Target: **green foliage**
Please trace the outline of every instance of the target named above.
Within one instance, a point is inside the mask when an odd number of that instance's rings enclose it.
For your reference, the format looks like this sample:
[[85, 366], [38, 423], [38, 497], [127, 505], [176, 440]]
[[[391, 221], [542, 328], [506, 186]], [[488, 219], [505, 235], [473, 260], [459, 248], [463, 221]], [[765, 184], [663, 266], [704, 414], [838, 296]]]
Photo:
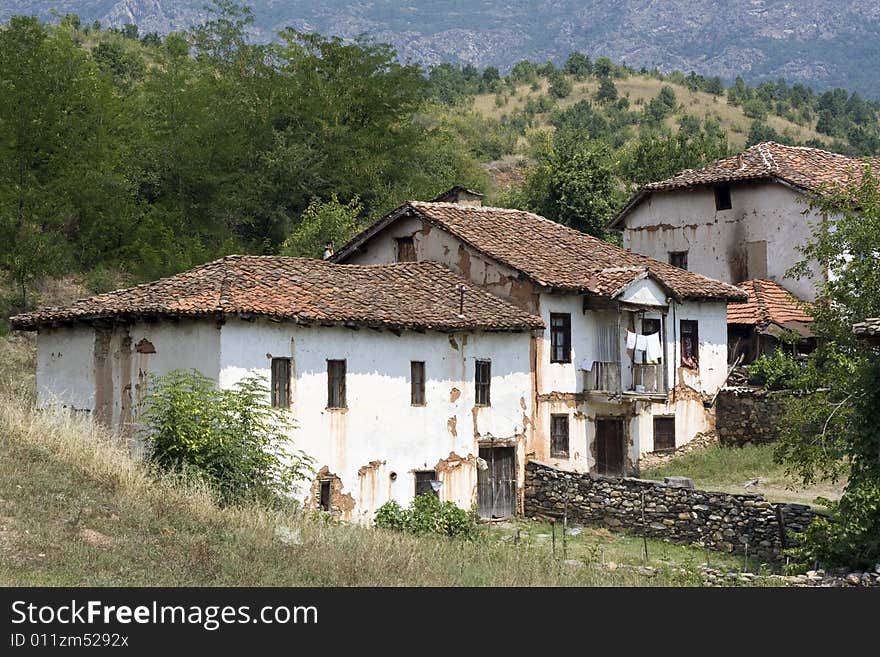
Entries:
[[792, 389], [797, 389], [803, 380], [804, 374], [804, 366], [792, 357], [778, 348], [771, 357], [763, 354], [747, 367], [750, 381], [766, 387], [771, 390]]
[[287, 434], [291, 424], [285, 413], [270, 406], [268, 389], [259, 378], [247, 377], [231, 389], [217, 390], [212, 381], [197, 371], [176, 370], [150, 380], [141, 415], [143, 437], [150, 450], [150, 458], [163, 470], [194, 474], [204, 478], [216, 491], [224, 505], [253, 501], [276, 503], [296, 491], [296, 484], [311, 473], [311, 459], [301, 452], [288, 450], [285, 446], [289, 441]]
[[297, 226], [280, 248], [283, 255], [321, 258], [327, 242], [338, 248], [356, 234], [358, 228], [357, 221], [363, 207], [357, 196], [346, 204], [339, 203], [337, 196], [333, 194], [327, 203], [314, 198], [302, 215]]
[[600, 80], [598, 89], [595, 96], [597, 101], [603, 103], [609, 103], [617, 100], [618, 96], [618, 91], [613, 81], [608, 77], [602, 77]]
[[436, 495], [429, 493], [414, 497], [408, 508], [404, 509], [394, 500], [389, 501], [377, 510], [375, 521], [376, 526], [420, 535], [431, 534], [472, 539], [477, 536], [477, 519], [474, 513], [463, 510], [450, 501], [441, 502]]
[[[804, 258], [788, 275], [810, 277], [819, 289], [819, 300], [813, 307], [813, 330], [820, 346], [810, 355], [810, 366], [805, 371], [804, 386], [811, 394], [790, 400], [781, 419], [776, 457], [807, 484], [818, 479], [835, 480], [845, 474], [849, 481], [839, 504], [833, 507], [833, 523], [817, 523], [808, 531], [799, 555], [832, 564], [858, 566], [879, 561], [878, 532], [880, 525], [880, 430], [880, 362], [876, 348], [857, 341], [851, 331], [852, 324], [865, 318], [880, 316], [880, 188], [867, 165], [860, 181], [839, 192], [814, 197], [812, 206], [826, 217], [803, 250]], [[835, 276], [815, 275], [809, 262], [821, 262], [823, 271], [832, 270]]]
[[592, 73], [592, 64], [589, 57], [580, 52], [574, 51], [567, 58], [563, 68], [564, 72], [574, 76], [577, 80], [582, 80]]
[[573, 89], [573, 84], [565, 74], [561, 71], [555, 70], [549, 77], [550, 82], [549, 87], [550, 93], [557, 98], [564, 98], [570, 95]]
[[729, 154], [729, 145], [726, 136], [717, 123], [707, 119], [701, 126], [698, 120], [684, 118], [680, 130], [675, 133], [665, 130], [647, 132], [626, 149], [621, 160], [621, 173], [626, 180], [639, 184], [666, 179], [677, 172], [687, 168], [697, 168], [717, 159], [725, 157]]

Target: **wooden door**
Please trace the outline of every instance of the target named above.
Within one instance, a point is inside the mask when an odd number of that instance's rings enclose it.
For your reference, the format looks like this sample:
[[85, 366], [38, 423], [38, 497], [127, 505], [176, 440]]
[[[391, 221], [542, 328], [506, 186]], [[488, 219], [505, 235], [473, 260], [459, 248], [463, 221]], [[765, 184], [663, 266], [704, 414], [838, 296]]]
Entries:
[[502, 518], [514, 516], [516, 507], [516, 483], [515, 452], [513, 447], [497, 447], [493, 448], [480, 448], [479, 457], [485, 460], [488, 466], [486, 470], [478, 470], [478, 514], [484, 518]]
[[596, 458], [597, 462], [596, 469], [600, 474], [621, 475], [624, 471], [624, 448], [623, 421], [619, 419], [596, 419]]

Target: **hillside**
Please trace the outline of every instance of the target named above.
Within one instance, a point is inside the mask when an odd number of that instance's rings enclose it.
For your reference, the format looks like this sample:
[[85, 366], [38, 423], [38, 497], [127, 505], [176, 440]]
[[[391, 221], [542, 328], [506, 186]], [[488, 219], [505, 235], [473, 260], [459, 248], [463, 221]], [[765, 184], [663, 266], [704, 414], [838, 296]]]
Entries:
[[[725, 98], [701, 91], [693, 91], [682, 85], [644, 75], [634, 75], [615, 81], [619, 94], [629, 100], [631, 109], [638, 110], [659, 94], [664, 85], [674, 90], [678, 105], [677, 109], [663, 121], [671, 129], [675, 129], [679, 118], [686, 113], [701, 119], [716, 119], [727, 135], [731, 147], [737, 151], [745, 147], [748, 133], [753, 119], [746, 116], [742, 108], [729, 104]], [[483, 116], [498, 120], [524, 109], [530, 100], [536, 101], [550, 92], [547, 80], [541, 80], [539, 88], [534, 90], [531, 85], [518, 85], [515, 92], [503, 94], [503, 104], [498, 106], [496, 93], [486, 93], [475, 96], [472, 109]], [[799, 125], [778, 115], [769, 114], [764, 121], [767, 126], [797, 142], [829, 139], [815, 130], [815, 119], [808, 125]], [[582, 100], [592, 101], [599, 85], [596, 79], [573, 82], [573, 89], [570, 95], [556, 101], [556, 108], [563, 110]], [[537, 114], [535, 128], [547, 127], [549, 113]]]
[[[880, 62], [880, 5], [870, 0], [806, 0], [795, 4], [782, 0], [669, 0], [625, 0], [617, 3], [606, 0], [486, 0], [476, 3], [459, 0], [394, 2], [390, 0], [354, 3], [332, 0], [317, 3], [307, 0], [249, 0], [257, 19], [252, 33], [256, 39], [269, 41], [285, 26], [351, 38], [363, 33], [394, 45], [403, 57], [430, 64], [448, 61], [508, 69], [519, 59], [560, 62], [574, 49], [595, 57], [606, 56], [634, 67], [690, 70], [731, 80], [739, 74], [752, 83], [782, 77], [794, 81], [805, 81], [817, 88], [845, 87], [875, 98], [880, 97], [880, 82], [875, 73]], [[141, 32], [181, 30], [204, 19], [204, 0], [6, 0], [0, 8], [0, 21], [18, 12], [48, 17], [51, 9], [118, 27], [130, 22], [140, 25]]]

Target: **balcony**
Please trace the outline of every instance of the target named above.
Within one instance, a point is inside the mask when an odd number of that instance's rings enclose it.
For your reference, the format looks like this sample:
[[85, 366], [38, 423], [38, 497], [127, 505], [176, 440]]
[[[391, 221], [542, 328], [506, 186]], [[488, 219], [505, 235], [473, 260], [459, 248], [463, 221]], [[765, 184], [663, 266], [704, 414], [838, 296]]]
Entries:
[[621, 392], [621, 366], [620, 362], [605, 362], [595, 361], [591, 370], [585, 372], [585, 390], [589, 392], [601, 392], [617, 394]]
[[633, 364], [633, 391], [640, 393], [653, 394], [666, 394], [666, 390], [663, 365], [659, 364]]

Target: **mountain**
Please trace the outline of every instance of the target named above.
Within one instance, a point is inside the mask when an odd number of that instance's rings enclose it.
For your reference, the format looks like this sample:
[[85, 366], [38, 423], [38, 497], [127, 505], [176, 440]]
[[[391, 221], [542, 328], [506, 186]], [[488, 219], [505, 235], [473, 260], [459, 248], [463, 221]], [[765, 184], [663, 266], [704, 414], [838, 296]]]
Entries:
[[[875, 0], [538, 0], [363, 0], [352, 2], [336, 0], [248, 0], [255, 13], [254, 38], [270, 41], [283, 26], [351, 38], [362, 33], [395, 46], [401, 56], [430, 65], [445, 61], [472, 63], [480, 67], [493, 65], [507, 71], [519, 59], [562, 61], [573, 49], [633, 66], [698, 72], [731, 80], [739, 74], [752, 83], [781, 76], [792, 81], [804, 81], [818, 89], [840, 86], [880, 99], [880, 4]], [[5, 0], [0, 7], [0, 21], [19, 13], [49, 16], [52, 9], [119, 28], [126, 23], [138, 24], [141, 32], [183, 29], [204, 18], [206, 0]]]

